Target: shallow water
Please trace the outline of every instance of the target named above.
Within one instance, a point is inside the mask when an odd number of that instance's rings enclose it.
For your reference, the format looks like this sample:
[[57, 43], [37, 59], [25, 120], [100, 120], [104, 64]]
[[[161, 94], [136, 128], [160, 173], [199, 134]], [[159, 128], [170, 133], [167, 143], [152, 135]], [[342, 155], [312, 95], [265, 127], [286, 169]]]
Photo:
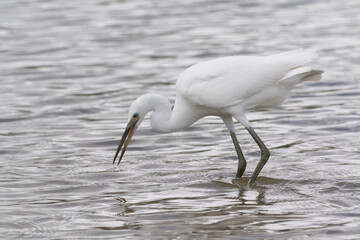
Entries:
[[[108, 239], [204, 239], [208, 238], [229, 239], [360, 239], [360, 165], [359, 161], [360, 147], [360, 78], [360, 39], [358, 34], [360, 2], [355, 0], [343, 1], [262, 1], [184, 1], [102, 0], [80, 1], [2, 0], [0, 4], [0, 144], [0, 217], [0, 232], [3, 239], [87, 239], [91, 238]], [[216, 57], [239, 54], [270, 54], [301, 47], [317, 47], [321, 56], [316, 65], [326, 70], [322, 82], [307, 83], [299, 86], [281, 108], [249, 113], [248, 117], [272, 154], [253, 189], [245, 186], [259, 158], [259, 149], [245, 130], [237, 123], [237, 135], [248, 161], [248, 167], [243, 179], [235, 180], [237, 160], [230, 137], [221, 121], [214, 117], [207, 117], [185, 130], [169, 134], [152, 133], [148, 120], [139, 128], [120, 166], [112, 165], [112, 159], [127, 120], [127, 110], [132, 100], [143, 93], [156, 92], [174, 100], [176, 78], [181, 71], [192, 64]]]

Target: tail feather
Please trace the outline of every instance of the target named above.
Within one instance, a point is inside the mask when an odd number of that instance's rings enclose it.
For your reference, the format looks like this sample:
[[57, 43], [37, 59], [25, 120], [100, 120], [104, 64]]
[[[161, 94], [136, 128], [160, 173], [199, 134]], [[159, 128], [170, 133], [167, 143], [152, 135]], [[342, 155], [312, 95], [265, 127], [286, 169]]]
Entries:
[[301, 78], [301, 82], [304, 81], [318, 81], [322, 79], [322, 74], [324, 71], [320, 69], [312, 69], [308, 74], [303, 77], [305, 78]]
[[287, 85], [291, 87], [292, 87], [304, 81], [316, 81], [321, 80], [322, 76], [323, 70], [319, 69], [313, 69], [310, 67], [298, 67], [288, 72], [288, 74], [280, 80], [280, 84]]

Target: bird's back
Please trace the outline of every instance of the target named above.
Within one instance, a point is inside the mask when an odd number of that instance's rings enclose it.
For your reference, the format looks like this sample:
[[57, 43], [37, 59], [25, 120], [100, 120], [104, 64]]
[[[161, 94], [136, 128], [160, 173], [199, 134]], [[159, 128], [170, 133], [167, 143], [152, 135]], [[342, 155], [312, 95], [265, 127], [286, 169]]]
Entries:
[[177, 83], [177, 94], [195, 104], [206, 107], [216, 109], [228, 107], [239, 103], [269, 87], [276, 85], [293, 69], [303, 66], [316, 59], [317, 55], [314, 51], [301, 49], [269, 56], [239, 56], [225, 57], [212, 60], [197, 64], [185, 70], [179, 77]]

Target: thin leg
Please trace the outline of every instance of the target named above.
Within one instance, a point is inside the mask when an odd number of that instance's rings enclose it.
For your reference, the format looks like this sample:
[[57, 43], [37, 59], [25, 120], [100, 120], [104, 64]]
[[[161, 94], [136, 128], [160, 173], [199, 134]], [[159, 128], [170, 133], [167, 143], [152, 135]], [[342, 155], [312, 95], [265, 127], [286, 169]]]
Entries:
[[238, 168], [236, 176], [236, 178], [241, 178], [246, 168], [246, 161], [239, 144], [236, 136], [235, 131], [233, 124], [232, 117], [231, 115], [227, 116], [223, 116], [222, 118], [230, 133], [235, 149], [237, 153], [238, 159]]
[[241, 178], [246, 168], [247, 163], [241, 149], [236, 136], [235, 132], [230, 131], [230, 134], [236, 150], [238, 157], [238, 167], [237, 171], [236, 178]]
[[254, 172], [253, 173], [251, 178], [249, 182], [249, 185], [253, 184], [255, 181], [260, 172], [268, 160], [270, 156], [270, 152], [269, 151], [260, 138], [256, 133], [253, 128], [249, 125], [245, 127], [258, 145], [261, 151], [261, 156], [260, 161], [257, 166]]

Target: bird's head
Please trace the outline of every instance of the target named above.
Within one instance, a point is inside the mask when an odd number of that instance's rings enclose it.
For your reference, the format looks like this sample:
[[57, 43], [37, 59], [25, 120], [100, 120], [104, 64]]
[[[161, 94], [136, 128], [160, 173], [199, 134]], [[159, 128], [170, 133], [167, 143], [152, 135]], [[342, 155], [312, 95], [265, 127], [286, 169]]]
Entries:
[[122, 136], [120, 143], [118, 147], [114, 158], [113, 163], [115, 163], [117, 157], [122, 147], [123, 147], [122, 151], [119, 158], [118, 164], [119, 164], [133, 135], [137, 129], [139, 127], [145, 116], [147, 114], [149, 110], [145, 103], [144, 104], [144, 100], [141, 96], [133, 102], [130, 107], [128, 117], [128, 123]]
[[[117, 157], [122, 147], [123, 147], [119, 159], [118, 164], [119, 164], [133, 135], [137, 128], [138, 128], [145, 117], [150, 111], [154, 111], [150, 119], [156, 122], [160, 119], [168, 119], [171, 113], [171, 106], [169, 101], [164, 97], [160, 95], [154, 94], [145, 94], [136, 99], [131, 105], [129, 110], [128, 119], [128, 123], [126, 127], [117, 150], [114, 158], [113, 163], [115, 163]], [[153, 129], [154, 129], [153, 122], [151, 121]]]

